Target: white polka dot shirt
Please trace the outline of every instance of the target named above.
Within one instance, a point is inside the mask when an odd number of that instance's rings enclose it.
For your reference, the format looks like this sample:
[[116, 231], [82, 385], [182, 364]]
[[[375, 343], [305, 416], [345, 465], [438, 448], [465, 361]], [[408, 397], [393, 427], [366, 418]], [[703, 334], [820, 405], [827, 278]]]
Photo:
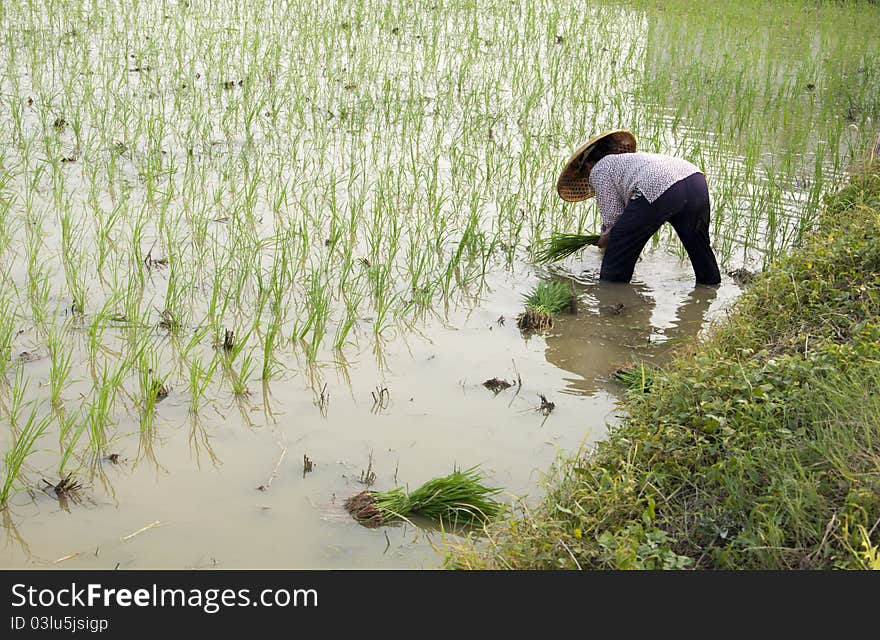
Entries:
[[623, 213], [625, 208], [630, 200], [643, 196], [650, 202], [654, 201], [675, 183], [701, 171], [698, 167], [683, 159], [659, 154], [638, 152], [634, 153], [609, 154], [600, 159], [591, 170], [589, 180], [594, 191], [602, 222], [602, 233], [611, 229]]

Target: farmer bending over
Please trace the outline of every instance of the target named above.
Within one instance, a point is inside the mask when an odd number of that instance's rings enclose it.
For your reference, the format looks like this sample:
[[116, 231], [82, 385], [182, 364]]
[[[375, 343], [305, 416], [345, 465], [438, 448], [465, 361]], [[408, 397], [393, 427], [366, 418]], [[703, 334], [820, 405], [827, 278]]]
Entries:
[[709, 239], [710, 201], [705, 177], [695, 165], [682, 159], [658, 154], [636, 152], [636, 139], [630, 131], [616, 130], [599, 136], [582, 145], [571, 158], [559, 177], [556, 190], [564, 200], [572, 202], [586, 199], [595, 195], [602, 222], [602, 234], [598, 245], [604, 252], [600, 274], [600, 280], [629, 282], [642, 249], [655, 232], [667, 221], [673, 226], [689, 256], [698, 284], [715, 285], [720, 283], [720, 273]]

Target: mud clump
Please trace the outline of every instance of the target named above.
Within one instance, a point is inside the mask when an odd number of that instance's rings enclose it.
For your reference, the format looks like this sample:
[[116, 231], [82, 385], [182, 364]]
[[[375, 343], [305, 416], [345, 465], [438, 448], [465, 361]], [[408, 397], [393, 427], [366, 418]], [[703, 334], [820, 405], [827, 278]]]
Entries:
[[733, 279], [736, 284], [742, 287], [748, 286], [754, 281], [756, 274], [744, 268], [739, 268], [739, 269], [728, 271], [727, 275]]
[[484, 382], [483, 386], [491, 391], [496, 395], [502, 391], [514, 385], [506, 380], [495, 377]]
[[544, 394], [538, 394], [541, 401], [540, 406], [536, 410], [546, 417], [550, 415], [555, 408], [555, 403], [548, 400]]
[[517, 327], [524, 333], [542, 332], [547, 331], [553, 328], [553, 317], [550, 315], [538, 309], [528, 308], [517, 317]]
[[553, 328], [554, 317], [565, 311], [576, 312], [576, 303], [574, 294], [568, 285], [559, 281], [544, 281], [539, 283], [524, 297], [525, 309], [517, 318], [517, 324], [521, 332], [526, 333], [547, 331]]
[[344, 506], [350, 515], [360, 524], [369, 528], [376, 528], [385, 524], [385, 518], [382, 512], [376, 505], [376, 500], [371, 491], [366, 489], [345, 500]]
[[82, 500], [82, 492], [83, 488], [81, 484], [73, 478], [71, 472], [65, 477], [60, 479], [58, 483], [54, 484], [43, 478], [44, 488], [45, 493], [52, 492], [59, 503], [64, 510], [69, 510], [70, 503], [79, 504]]

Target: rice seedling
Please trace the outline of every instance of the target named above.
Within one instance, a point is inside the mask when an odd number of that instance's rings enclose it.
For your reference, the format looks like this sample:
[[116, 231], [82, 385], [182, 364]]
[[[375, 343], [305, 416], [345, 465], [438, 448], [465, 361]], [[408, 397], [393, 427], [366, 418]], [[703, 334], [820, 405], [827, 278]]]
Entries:
[[11, 307], [12, 302], [4, 291], [0, 295], [0, 380], [4, 379], [10, 360], [12, 347], [12, 343], [15, 333], [15, 319]]
[[362, 294], [356, 293], [350, 296], [346, 296], [345, 303], [346, 307], [345, 316], [337, 325], [333, 346], [335, 350], [340, 351], [348, 344], [350, 334], [357, 322], [357, 309], [364, 297]]
[[[329, 308], [328, 289], [319, 272], [313, 271], [308, 278], [309, 284], [307, 296], [309, 316], [304, 326], [300, 331], [299, 339], [305, 341], [307, 359], [311, 364], [317, 360], [317, 353], [325, 335], [330, 312]], [[310, 334], [309, 340], [304, 339]]]
[[30, 380], [25, 377], [24, 367], [20, 364], [16, 367], [13, 381], [11, 387], [9, 402], [7, 406], [8, 420], [11, 431], [14, 435], [20, 432], [19, 418], [26, 403], [25, 399], [28, 394], [28, 389]]
[[524, 298], [526, 310], [517, 317], [517, 324], [522, 332], [537, 332], [549, 330], [553, 327], [553, 318], [566, 310], [571, 309], [575, 299], [570, 286], [560, 281], [542, 281], [535, 286]]
[[274, 377], [282, 370], [282, 366], [276, 354], [276, 345], [280, 332], [280, 328], [277, 324], [269, 323], [266, 329], [266, 333], [262, 337], [262, 350], [263, 354], [260, 379], [265, 383], [270, 381]]
[[540, 264], [562, 260], [576, 253], [587, 246], [597, 246], [601, 235], [595, 234], [586, 235], [554, 233], [551, 237], [538, 242], [534, 252], [534, 259], [536, 263]]
[[51, 421], [51, 415], [46, 415], [38, 419], [39, 406], [34, 406], [26, 419], [23, 423], [20, 430], [10, 446], [4, 454], [4, 460], [5, 466], [3, 483], [0, 487], [0, 508], [5, 507], [22, 472], [25, 461], [34, 451], [37, 441], [44, 433]]
[[367, 527], [378, 527], [416, 515], [453, 526], [473, 526], [483, 524], [499, 516], [504, 510], [504, 505], [495, 499], [502, 489], [486, 487], [477, 466], [464, 470], [456, 470], [447, 476], [430, 480], [412, 492], [400, 487], [384, 492], [365, 490], [346, 500], [345, 507], [355, 520]]
[[235, 397], [240, 397], [245, 396], [250, 394], [248, 383], [255, 370], [255, 366], [253, 358], [251, 354], [246, 354], [241, 359], [241, 364], [239, 370], [232, 375], [232, 391]]
[[140, 392], [139, 402], [141, 415], [140, 427], [142, 432], [151, 430], [153, 426], [153, 420], [155, 415], [156, 405], [168, 396], [170, 390], [167, 384], [168, 375], [162, 375], [159, 371], [159, 360], [155, 353], [147, 354], [143, 349], [138, 355], [138, 376]]
[[96, 372], [99, 355], [105, 350], [105, 331], [107, 330], [108, 322], [114, 319], [125, 320], [128, 318], [121, 318], [114, 312], [115, 304], [115, 300], [111, 298], [106, 301], [100, 312], [91, 317], [91, 320], [86, 328], [87, 348], [89, 362], [93, 377], [96, 377]]
[[53, 408], [59, 408], [62, 403], [61, 393], [66, 388], [72, 369], [72, 359], [73, 353], [71, 349], [67, 348], [65, 342], [61, 336], [53, 332], [49, 335], [48, 348], [51, 359], [49, 380], [50, 392], [50, 403]]
[[92, 400], [88, 406], [89, 412], [86, 420], [90, 438], [90, 444], [94, 453], [101, 454], [109, 440], [107, 433], [107, 428], [110, 424], [116, 398], [126, 372], [127, 363], [124, 362], [110, 375], [109, 368], [106, 364], [102, 367], [100, 379], [93, 379]]
[[71, 301], [69, 308], [71, 312], [80, 315], [84, 312], [86, 301], [86, 283], [83, 271], [83, 254], [76, 249], [80, 241], [74, 230], [74, 223], [70, 211], [59, 212], [59, 219], [61, 231], [61, 238], [62, 260], [64, 268], [65, 278], [68, 288]]
[[83, 418], [80, 412], [60, 416], [59, 439], [59, 444], [61, 449], [61, 453], [57, 469], [59, 476], [62, 476], [67, 469], [70, 461], [74, 456], [76, 451], [77, 445], [88, 424], [87, 420]]
[[191, 414], [198, 414], [201, 410], [201, 404], [206, 394], [209, 385], [217, 368], [217, 359], [213, 360], [207, 367], [203, 365], [202, 360], [195, 356], [190, 362], [189, 371], [189, 379], [190, 403], [189, 410]]

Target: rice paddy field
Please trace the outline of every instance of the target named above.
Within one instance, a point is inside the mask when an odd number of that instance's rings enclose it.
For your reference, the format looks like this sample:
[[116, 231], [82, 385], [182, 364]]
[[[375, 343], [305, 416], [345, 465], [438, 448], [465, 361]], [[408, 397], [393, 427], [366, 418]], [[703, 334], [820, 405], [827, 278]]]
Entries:
[[[727, 274], [719, 288], [694, 288], [691, 266], [670, 229], [656, 236], [629, 285], [599, 284], [600, 252], [593, 246], [549, 266], [536, 262], [533, 247], [553, 233], [596, 233], [600, 224], [594, 202], [564, 204], [555, 193], [555, 178], [574, 147], [599, 132], [624, 127], [635, 132], [642, 150], [682, 155], [705, 170], [713, 199], [712, 240], [724, 272], [757, 271], [812, 228], [824, 195], [837, 188], [880, 131], [880, 7], [871, 2], [667, 2], [271, 0], [157, 1], [3, 0], [0, 14], [0, 566], [86, 568], [389, 568], [441, 566], [448, 534], [421, 522], [367, 529], [348, 515], [342, 503], [367, 488], [415, 487], [456, 470], [477, 467], [504, 500], [540, 498], [542, 475], [559, 455], [601, 438], [625, 390], [612, 374], [634, 360], [657, 362], [720, 314], [741, 289]], [[575, 296], [547, 331], [523, 334], [516, 325], [529, 290], [541, 281], [561, 281]]]

